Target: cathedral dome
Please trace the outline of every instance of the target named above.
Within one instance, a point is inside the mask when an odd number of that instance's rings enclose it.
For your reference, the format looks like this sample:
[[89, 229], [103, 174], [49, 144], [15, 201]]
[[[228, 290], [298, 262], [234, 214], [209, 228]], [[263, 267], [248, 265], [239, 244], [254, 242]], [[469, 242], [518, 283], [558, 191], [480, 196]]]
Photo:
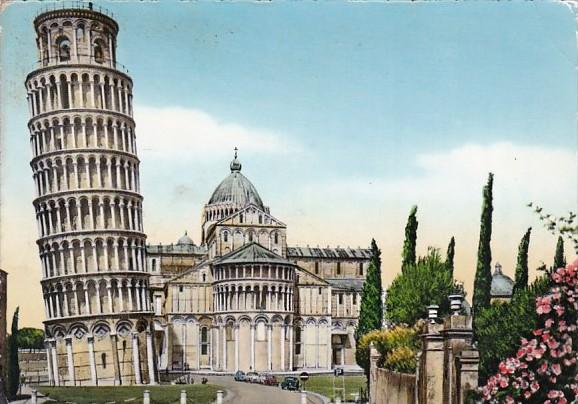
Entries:
[[491, 289], [491, 298], [509, 298], [512, 296], [514, 283], [512, 279], [502, 273], [502, 268], [500, 264], [496, 263], [494, 272], [492, 276]]
[[188, 236], [187, 231], [185, 231], [184, 235], [178, 239], [177, 243], [175, 244], [180, 245], [194, 245], [194, 243], [192, 239]]
[[255, 204], [259, 209], [265, 210], [262, 200], [253, 184], [241, 173], [241, 164], [237, 158], [237, 154], [235, 151], [235, 157], [230, 166], [231, 172], [218, 186], [213, 193], [207, 205], [226, 205], [233, 206], [237, 209], [241, 209], [249, 204]]

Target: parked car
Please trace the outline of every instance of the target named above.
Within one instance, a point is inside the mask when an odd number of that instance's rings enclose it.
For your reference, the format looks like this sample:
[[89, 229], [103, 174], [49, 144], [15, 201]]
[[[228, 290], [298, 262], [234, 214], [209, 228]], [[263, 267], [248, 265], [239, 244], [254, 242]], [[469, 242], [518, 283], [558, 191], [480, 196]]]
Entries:
[[278, 385], [278, 381], [276, 377], [275, 376], [270, 374], [267, 374], [262, 377], [261, 382], [262, 384], [272, 386], [276, 386]]
[[246, 376], [245, 372], [239, 370], [235, 373], [234, 378], [235, 381], [244, 381], [246, 380]]
[[259, 377], [258, 373], [254, 372], [248, 372], [246, 375], [245, 381], [251, 383], [259, 383]]
[[288, 377], [287, 377], [280, 383], [280, 387], [284, 390], [288, 390], [293, 391], [299, 390], [300, 384], [299, 380], [296, 377], [290, 376]]

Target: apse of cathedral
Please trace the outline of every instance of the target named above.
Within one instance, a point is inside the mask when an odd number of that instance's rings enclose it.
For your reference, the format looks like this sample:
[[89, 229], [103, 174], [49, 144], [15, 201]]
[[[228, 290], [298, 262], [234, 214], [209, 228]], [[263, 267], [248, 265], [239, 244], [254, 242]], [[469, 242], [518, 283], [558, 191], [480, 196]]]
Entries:
[[360, 295], [370, 255], [369, 249], [287, 247], [287, 225], [272, 214], [249, 179], [242, 174], [242, 166], [236, 153], [230, 165], [230, 172], [214, 191], [203, 208], [201, 216], [201, 243], [197, 246], [186, 232], [175, 244], [146, 246], [147, 269], [151, 276], [150, 285], [155, 316], [153, 320], [159, 370], [210, 370], [228, 372], [239, 370], [272, 371], [289, 371], [301, 369], [331, 369], [336, 366], [356, 366], [354, 332], [359, 311]]

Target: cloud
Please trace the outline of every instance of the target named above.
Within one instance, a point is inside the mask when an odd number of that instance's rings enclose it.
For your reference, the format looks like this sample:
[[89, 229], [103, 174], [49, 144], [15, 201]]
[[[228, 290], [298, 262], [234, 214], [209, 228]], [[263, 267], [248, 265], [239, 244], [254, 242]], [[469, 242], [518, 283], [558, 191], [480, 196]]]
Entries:
[[443, 203], [448, 206], [462, 205], [474, 201], [479, 202], [482, 188], [490, 171], [495, 174], [495, 197], [508, 204], [514, 201], [548, 203], [556, 206], [567, 205], [575, 206], [576, 194], [576, 156], [574, 151], [540, 146], [519, 145], [507, 142], [501, 142], [488, 145], [468, 144], [443, 152], [424, 153], [416, 155], [413, 164], [412, 174], [396, 173], [395, 178], [379, 177], [351, 178], [330, 183], [325, 190], [330, 193], [338, 192], [345, 187], [351, 191], [348, 195], [365, 199], [372, 199], [384, 201], [392, 200], [399, 204], [400, 200], [418, 204]]
[[145, 106], [135, 106], [135, 118], [140, 155], [148, 159], [171, 160], [177, 158], [181, 159], [212, 160], [219, 156], [230, 156], [233, 148], [238, 147], [245, 153], [257, 152], [261, 153], [278, 154], [294, 153], [300, 151], [301, 147], [297, 144], [289, 140], [289, 137], [260, 128], [249, 128], [235, 122], [224, 122], [213, 116], [201, 110], [178, 107], [166, 107], [160, 108]]

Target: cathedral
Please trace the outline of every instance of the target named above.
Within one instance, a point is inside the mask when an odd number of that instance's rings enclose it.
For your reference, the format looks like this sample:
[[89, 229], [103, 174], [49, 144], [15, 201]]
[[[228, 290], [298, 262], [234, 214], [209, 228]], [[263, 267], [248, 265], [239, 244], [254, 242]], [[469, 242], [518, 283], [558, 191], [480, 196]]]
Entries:
[[49, 381], [54, 385], [157, 384], [160, 371], [292, 371], [302, 369], [328, 370], [336, 366], [355, 366], [355, 345], [353, 334], [359, 311], [360, 293], [370, 257], [368, 249], [291, 247], [287, 245], [287, 225], [272, 215], [252, 183], [244, 175], [236, 151], [227, 176], [217, 187], [202, 210], [201, 240], [197, 246], [186, 233], [173, 245], [149, 245], [142, 219], [143, 198], [140, 192], [139, 161], [133, 115], [133, 82], [126, 68], [116, 60], [118, 24], [109, 11], [94, 8], [92, 3], [79, 3], [74, 7], [49, 7], [34, 18], [38, 64], [24, 80], [30, 116], [28, 123], [32, 175], [35, 193], [33, 203], [38, 233], [37, 241], [45, 314], [45, 328]]
[[355, 366], [355, 344], [353, 335], [359, 310], [360, 294], [370, 253], [368, 249], [287, 247], [287, 226], [271, 214], [270, 208], [264, 204], [254, 185], [241, 172], [242, 166], [235, 152], [228, 176], [217, 186], [202, 210], [201, 242], [198, 247], [186, 233], [173, 245], [147, 245], [146, 256], [154, 314], [153, 321], [158, 370], [210, 370], [226, 372], [242, 371], [290, 371], [298, 369], [331, 369], [336, 366]]

